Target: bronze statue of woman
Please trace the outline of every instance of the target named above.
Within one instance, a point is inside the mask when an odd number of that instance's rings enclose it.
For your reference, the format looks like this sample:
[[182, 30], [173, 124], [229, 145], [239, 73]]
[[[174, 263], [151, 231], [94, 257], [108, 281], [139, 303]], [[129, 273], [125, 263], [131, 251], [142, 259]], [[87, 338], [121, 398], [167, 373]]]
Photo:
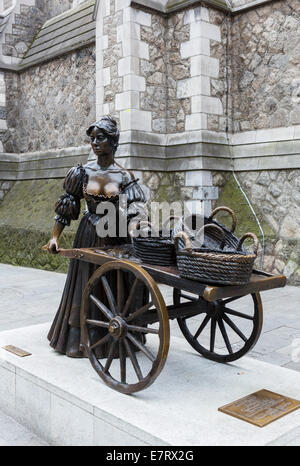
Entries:
[[[54, 254], [58, 252], [59, 246], [59, 238], [66, 225], [70, 225], [71, 220], [77, 220], [80, 213], [80, 201], [84, 198], [86, 202], [86, 209], [82, 218], [76, 234], [73, 246], [75, 248], [100, 247], [111, 245], [118, 245], [130, 240], [126, 237], [108, 237], [102, 238], [97, 235], [96, 226], [102, 216], [96, 213], [99, 203], [109, 201], [115, 203], [117, 211], [120, 194], [127, 194], [127, 205], [136, 202], [145, 202], [143, 191], [130, 171], [124, 169], [114, 159], [119, 140], [119, 132], [116, 123], [111, 117], [107, 116], [94, 123], [88, 128], [87, 133], [91, 140], [91, 146], [98, 160], [71, 168], [66, 177], [64, 183], [65, 194], [61, 196], [55, 206], [56, 215], [52, 238], [43, 248]], [[66, 282], [60, 305], [48, 335], [52, 347], [57, 351], [72, 357], [84, 357], [80, 343], [80, 312], [82, 295], [87, 282], [96, 269], [96, 265], [72, 259], [69, 266]], [[134, 306], [141, 306], [148, 302], [148, 297], [145, 289], [141, 288], [136, 294]], [[99, 358], [107, 356], [107, 350], [106, 345], [102, 345], [97, 349]], [[93, 340], [97, 341], [102, 335], [103, 329], [95, 327]], [[103, 289], [99, 287], [96, 294], [104, 303], [107, 299]], [[109, 279], [112, 290], [117, 282], [113, 271]], [[130, 275], [124, 288], [126, 294], [130, 289]], [[91, 315], [99, 313], [96, 307], [91, 310]]]

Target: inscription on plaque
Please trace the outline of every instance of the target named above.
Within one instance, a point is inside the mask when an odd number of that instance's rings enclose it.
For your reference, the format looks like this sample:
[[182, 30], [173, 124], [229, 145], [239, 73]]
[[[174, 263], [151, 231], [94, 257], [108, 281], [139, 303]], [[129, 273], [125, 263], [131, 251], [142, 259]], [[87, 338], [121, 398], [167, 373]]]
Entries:
[[219, 408], [220, 411], [260, 427], [263, 427], [300, 407], [300, 401], [290, 398], [284, 396], [264, 389], [249, 395], [243, 398]]
[[9, 345], [2, 348], [9, 352], [10, 352], [20, 357], [24, 357], [29, 356], [32, 354], [28, 352], [17, 347], [10, 345]]

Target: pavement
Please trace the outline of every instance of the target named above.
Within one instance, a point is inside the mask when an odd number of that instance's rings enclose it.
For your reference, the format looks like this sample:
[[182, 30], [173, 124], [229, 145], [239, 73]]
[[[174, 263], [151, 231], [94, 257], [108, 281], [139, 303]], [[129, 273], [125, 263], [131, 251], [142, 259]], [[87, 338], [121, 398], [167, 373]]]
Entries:
[[[65, 274], [0, 264], [0, 332], [17, 328], [46, 323], [50, 323], [53, 319], [59, 304], [65, 281]], [[262, 297], [264, 309], [264, 323], [262, 333], [254, 349], [247, 354], [248, 357], [275, 365], [284, 367], [300, 372], [300, 288], [288, 286], [287, 287], [263, 292]], [[160, 286], [163, 295], [167, 304], [172, 304], [172, 290], [165, 286]], [[184, 339], [176, 321], [171, 321], [171, 335]], [[300, 430], [284, 441], [284, 444], [300, 442]], [[2, 425], [6, 425], [0, 413], [0, 445], [2, 440]], [[243, 305], [238, 310], [242, 310]]]

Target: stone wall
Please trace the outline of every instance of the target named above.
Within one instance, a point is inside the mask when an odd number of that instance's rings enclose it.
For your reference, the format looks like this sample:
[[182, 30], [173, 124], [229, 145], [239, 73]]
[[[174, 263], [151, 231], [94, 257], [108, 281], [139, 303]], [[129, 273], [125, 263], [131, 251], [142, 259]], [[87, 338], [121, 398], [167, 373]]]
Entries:
[[4, 151], [20, 153], [58, 148], [80, 146], [86, 142], [85, 130], [95, 119], [95, 46], [90, 46], [53, 60], [49, 62], [29, 69], [18, 75], [14, 73], [6, 73], [6, 90], [9, 103], [7, 110], [7, 120], [8, 130], [0, 133], [4, 148]]
[[[300, 169], [295, 170], [274, 170], [258, 172], [242, 172], [237, 174], [238, 179], [250, 200], [261, 223], [265, 236], [265, 251], [263, 269], [269, 272], [279, 274], [284, 273], [287, 277], [290, 284], [300, 285], [300, 196], [299, 192], [300, 186]], [[244, 197], [230, 174], [216, 172], [212, 181], [220, 188], [220, 196], [216, 204], [220, 205], [224, 204], [230, 206], [236, 212], [238, 219], [238, 235], [242, 235], [247, 231], [253, 231], [262, 240], [261, 233], [257, 223]]]
[[20, 12], [18, 13], [14, 11], [10, 14], [13, 16], [10, 26], [10, 32], [6, 31], [4, 39], [2, 42], [2, 51], [3, 55], [13, 57], [22, 58], [27, 50], [36, 34], [45, 21], [71, 8], [72, 6], [72, 0], [33, 0], [31, 5], [21, 3], [19, 6]]
[[165, 134], [205, 129], [222, 130], [226, 127], [226, 113], [227, 103], [226, 99], [227, 41], [226, 37], [228, 22], [226, 15], [209, 8], [198, 7], [174, 13], [169, 18], [128, 7], [126, 0], [117, 2], [113, 0], [103, 8], [103, 17], [99, 26], [102, 30], [98, 36], [99, 57], [102, 56], [103, 66], [99, 65], [99, 73], [98, 88], [103, 87], [103, 103], [99, 107], [99, 115], [110, 113], [120, 122], [121, 130], [137, 130]]
[[239, 131], [296, 125], [300, 123], [300, 104], [299, 100], [300, 88], [300, 37], [300, 27], [299, 0], [285, 0], [283, 1], [275, 1], [238, 15], [233, 18], [231, 47], [233, 78], [232, 90], [234, 114], [234, 130]]

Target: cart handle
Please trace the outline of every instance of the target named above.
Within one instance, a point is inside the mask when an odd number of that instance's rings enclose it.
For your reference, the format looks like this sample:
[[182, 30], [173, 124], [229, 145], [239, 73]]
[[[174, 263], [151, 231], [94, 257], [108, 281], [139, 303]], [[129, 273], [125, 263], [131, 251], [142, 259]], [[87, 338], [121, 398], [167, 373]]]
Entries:
[[[192, 244], [190, 238], [185, 231], [179, 231], [181, 232], [177, 233], [174, 239], [175, 245], [175, 247], [177, 251], [179, 250], [178, 245], [178, 241], [181, 237], [184, 241], [186, 250], [188, 251], [192, 251]], [[223, 238], [221, 245], [221, 250], [224, 247], [225, 233], [220, 227], [214, 224], [206, 224], [197, 232], [196, 239], [198, 239], [198, 237], [205, 229], [209, 227], [217, 229], [221, 234], [222, 234]]]
[[237, 248], [237, 251], [241, 250], [242, 245], [244, 241], [248, 238], [250, 238], [252, 239], [254, 243], [253, 248], [253, 254], [257, 255], [259, 242], [257, 236], [253, 233], [249, 232], [245, 234], [244, 234], [240, 240]]
[[220, 206], [213, 210], [213, 211], [208, 219], [210, 221], [221, 211], [225, 211], [229, 213], [231, 215], [232, 219], [231, 233], [235, 232], [237, 221], [236, 215], [233, 210], [228, 207], [224, 206]]

